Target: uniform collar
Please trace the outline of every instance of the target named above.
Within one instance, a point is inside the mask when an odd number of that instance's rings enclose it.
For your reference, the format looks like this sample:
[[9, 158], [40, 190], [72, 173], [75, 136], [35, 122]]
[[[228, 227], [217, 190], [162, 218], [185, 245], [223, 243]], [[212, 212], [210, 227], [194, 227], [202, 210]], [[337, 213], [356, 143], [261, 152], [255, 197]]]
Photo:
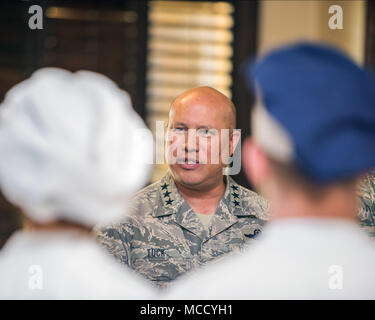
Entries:
[[247, 216], [252, 214], [243, 210], [242, 194], [240, 187], [233, 179], [228, 176], [224, 176], [226, 183], [226, 189], [213, 217], [212, 216], [211, 226], [208, 232], [204, 229], [199, 219], [187, 202], [180, 194], [170, 172], [168, 172], [161, 180], [158, 185], [159, 201], [158, 207], [153, 214], [154, 217], [160, 217], [175, 214], [176, 223], [195, 234], [203, 240], [210, 238], [234, 224], [238, 221], [237, 216]]
[[240, 186], [229, 176], [225, 176], [226, 182], [227, 180], [226, 186], [226, 190], [223, 197], [223, 200], [227, 206], [230, 211], [231, 212], [236, 216], [245, 216], [249, 214], [244, 210], [242, 198], [243, 198], [243, 194], [241, 192]]
[[[161, 179], [158, 185], [158, 189], [160, 206], [158, 206], [158, 210], [155, 211], [153, 215], [155, 217], [166, 216], [177, 212], [181, 206], [185, 203], [187, 204], [184, 198], [180, 194], [172, 176], [169, 170], [166, 175]], [[243, 203], [242, 199], [243, 195], [241, 193], [240, 186], [229, 176], [225, 175], [224, 177], [226, 184], [226, 188], [223, 196], [221, 201], [229, 210], [233, 215], [238, 216], [246, 216], [254, 214], [243, 209]]]
[[226, 182], [226, 189], [222, 198], [211, 221], [211, 226], [208, 234], [208, 238], [212, 237], [236, 223], [237, 223], [238, 219], [237, 217], [247, 215], [243, 208], [242, 198], [243, 196], [241, 193], [240, 187], [230, 176], [225, 176], [224, 178]]
[[153, 214], [154, 217], [166, 216], [177, 212], [184, 203], [188, 204], [183, 198], [178, 191], [177, 187], [171, 174], [169, 170], [166, 175], [161, 179], [158, 185], [159, 203], [157, 210]]

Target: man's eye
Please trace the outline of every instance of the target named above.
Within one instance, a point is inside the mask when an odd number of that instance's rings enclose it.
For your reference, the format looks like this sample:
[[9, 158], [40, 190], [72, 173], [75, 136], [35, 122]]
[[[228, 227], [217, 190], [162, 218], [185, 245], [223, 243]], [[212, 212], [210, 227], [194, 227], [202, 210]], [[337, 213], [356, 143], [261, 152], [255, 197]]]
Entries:
[[205, 136], [209, 136], [214, 134], [214, 130], [206, 129], [199, 129], [198, 132], [199, 135]]
[[180, 133], [184, 131], [184, 128], [179, 127], [177, 128], [173, 128], [172, 131], [176, 133]]

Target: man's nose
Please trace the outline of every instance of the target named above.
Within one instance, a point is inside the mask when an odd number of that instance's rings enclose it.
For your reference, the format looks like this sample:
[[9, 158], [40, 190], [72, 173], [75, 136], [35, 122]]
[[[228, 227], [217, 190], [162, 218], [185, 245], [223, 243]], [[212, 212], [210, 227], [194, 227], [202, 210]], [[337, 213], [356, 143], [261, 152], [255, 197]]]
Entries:
[[191, 153], [189, 152], [198, 152], [199, 150], [199, 137], [196, 132], [196, 130], [188, 130], [188, 131], [185, 135], [184, 148], [185, 152]]

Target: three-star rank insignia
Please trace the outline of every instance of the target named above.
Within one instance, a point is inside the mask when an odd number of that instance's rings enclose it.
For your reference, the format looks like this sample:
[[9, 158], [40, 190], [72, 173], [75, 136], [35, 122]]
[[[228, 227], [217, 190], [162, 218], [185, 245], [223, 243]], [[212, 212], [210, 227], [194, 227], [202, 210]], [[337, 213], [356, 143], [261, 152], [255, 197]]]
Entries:
[[238, 189], [239, 187], [235, 185], [231, 185], [230, 188], [230, 200], [232, 204], [234, 207], [239, 208], [241, 207], [241, 201], [239, 195], [239, 191]]
[[173, 195], [170, 189], [170, 184], [166, 183], [160, 185], [160, 191], [162, 200], [164, 204], [164, 206], [171, 206], [175, 200], [172, 195]]

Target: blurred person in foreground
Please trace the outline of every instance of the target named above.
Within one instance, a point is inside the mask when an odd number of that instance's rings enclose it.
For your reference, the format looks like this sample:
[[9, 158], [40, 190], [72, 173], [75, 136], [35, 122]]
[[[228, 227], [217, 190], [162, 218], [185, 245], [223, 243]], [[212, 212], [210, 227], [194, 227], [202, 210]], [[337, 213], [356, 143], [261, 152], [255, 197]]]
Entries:
[[[224, 95], [211, 87], [199, 87], [188, 90], [177, 97], [173, 102], [170, 109], [166, 141], [167, 155], [169, 170], [161, 180], [139, 191], [133, 200], [131, 214], [120, 223], [98, 227], [98, 241], [125, 265], [133, 269], [160, 288], [165, 288], [172, 281], [187, 272], [252, 244], [260, 233], [266, 221], [268, 212], [268, 204], [260, 195], [237, 184], [227, 172], [228, 155], [232, 156], [241, 135], [236, 129], [236, 114], [234, 104]], [[217, 162], [213, 161], [215, 153], [218, 157]], [[240, 157], [238, 163], [240, 167]]]
[[243, 147], [243, 163], [247, 176], [258, 188], [262, 188], [271, 205], [270, 220], [258, 241], [247, 253], [216, 265], [178, 283], [168, 298], [207, 299], [375, 299], [375, 243], [360, 228], [357, 222], [358, 200], [357, 193], [358, 183], [363, 174], [375, 166], [375, 84], [370, 75], [337, 50], [328, 46], [306, 43], [299, 43], [274, 50], [246, 70], [247, 77], [254, 79], [257, 86], [258, 100], [252, 115], [253, 127], [252, 138], [247, 138]]
[[103, 75], [87, 71], [72, 72], [55, 68], [45, 68], [37, 71], [28, 79], [13, 87], [7, 94], [0, 108], [0, 187], [6, 198], [23, 212], [29, 229], [15, 232], [0, 252], [0, 299], [148, 299], [154, 297], [151, 289], [133, 273], [124, 271], [119, 264], [100, 247], [90, 233], [92, 226], [101, 221], [113, 221], [123, 216], [129, 196], [146, 182], [148, 168], [142, 161], [152, 149], [152, 145], [138, 141], [136, 136], [137, 130], [146, 130], [143, 122], [132, 108], [129, 96]]

